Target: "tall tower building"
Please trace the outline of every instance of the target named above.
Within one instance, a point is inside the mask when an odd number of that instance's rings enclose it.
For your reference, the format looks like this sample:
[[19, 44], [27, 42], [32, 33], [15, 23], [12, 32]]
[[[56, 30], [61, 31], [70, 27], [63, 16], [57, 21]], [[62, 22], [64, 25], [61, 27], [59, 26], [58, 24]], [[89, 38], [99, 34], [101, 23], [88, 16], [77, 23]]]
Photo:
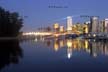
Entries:
[[106, 18], [105, 21], [105, 33], [108, 33], [108, 18]]
[[92, 31], [91, 29], [92, 33], [97, 33], [98, 32], [99, 22], [98, 17], [92, 17], [91, 21], [92, 27]]
[[69, 16], [67, 18], [67, 29], [68, 33], [70, 31], [72, 31], [72, 18], [73, 17]]
[[100, 32], [105, 32], [105, 22], [106, 21], [102, 20], [100, 22]]

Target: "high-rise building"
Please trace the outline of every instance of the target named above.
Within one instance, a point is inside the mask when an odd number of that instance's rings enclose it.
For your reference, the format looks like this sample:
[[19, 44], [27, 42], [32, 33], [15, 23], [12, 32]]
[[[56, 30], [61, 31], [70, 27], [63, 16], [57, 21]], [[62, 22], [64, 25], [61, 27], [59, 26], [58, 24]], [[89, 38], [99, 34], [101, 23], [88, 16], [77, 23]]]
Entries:
[[88, 28], [88, 24], [84, 24], [83, 27], [83, 33], [86, 34], [90, 31], [87, 30], [89, 30]]
[[60, 32], [64, 32], [64, 26], [60, 26]]
[[72, 31], [72, 18], [73, 17], [69, 16], [67, 18], [67, 29], [68, 33], [70, 31]]
[[105, 21], [103, 20], [101, 20], [99, 24], [100, 28], [100, 32], [105, 32]]
[[91, 24], [92, 28], [91, 32], [93, 33], [97, 33], [98, 32], [99, 22], [98, 17], [92, 17], [91, 22], [92, 26]]
[[92, 30], [91, 26], [91, 22], [89, 21], [88, 21], [84, 23], [85, 29], [86, 34], [87, 33], [91, 32], [91, 28]]
[[108, 33], [108, 18], [106, 18], [105, 21], [105, 33]]

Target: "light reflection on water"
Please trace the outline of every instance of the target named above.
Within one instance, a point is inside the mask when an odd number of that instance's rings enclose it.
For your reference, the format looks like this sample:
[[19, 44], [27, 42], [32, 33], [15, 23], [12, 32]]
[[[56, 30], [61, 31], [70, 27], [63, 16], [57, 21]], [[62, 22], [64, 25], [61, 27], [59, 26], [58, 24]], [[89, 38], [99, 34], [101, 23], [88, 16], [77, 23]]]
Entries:
[[[60, 72], [61, 71], [63, 72], [72, 71], [76, 70], [74, 71], [80, 70], [87, 71], [89, 70], [93, 72], [93, 71], [97, 71], [102, 70], [102, 71], [107, 70], [108, 64], [108, 42], [106, 41], [87, 40], [85, 39], [68, 39], [62, 38], [64, 39], [56, 38], [48, 39], [40, 38], [42, 39], [25, 40], [20, 41], [20, 44], [16, 46], [20, 46], [23, 51], [23, 57], [20, 62], [15, 65], [16, 64], [11, 65], [9, 65], [6, 67], [2, 68], [2, 71], [5, 72], [25, 72], [23, 71], [30, 72], [36, 72], [41, 71], [39, 72], [47, 71], [51, 72], [52, 71]], [[11, 47], [13, 47], [13, 44], [10, 44], [10, 42], [9, 41], [9, 45], [11, 45]], [[3, 46], [2, 44], [1, 46]], [[11, 64], [11, 62], [9, 63]], [[65, 70], [63, 71], [61, 70]]]
[[[100, 56], [98, 55], [103, 55], [108, 56], [108, 42], [104, 41], [89, 40], [85, 39], [65, 39], [53, 38], [55, 39], [40, 40], [44, 43], [43, 44], [50, 48], [53, 47], [53, 49], [55, 52], [60, 51], [58, 50], [64, 47], [66, 48], [67, 52], [67, 57], [70, 59], [72, 57], [73, 53], [71, 53], [75, 51], [80, 52], [82, 50], [90, 55], [90, 56], [95, 57]], [[36, 42], [38, 42], [37, 40]]]

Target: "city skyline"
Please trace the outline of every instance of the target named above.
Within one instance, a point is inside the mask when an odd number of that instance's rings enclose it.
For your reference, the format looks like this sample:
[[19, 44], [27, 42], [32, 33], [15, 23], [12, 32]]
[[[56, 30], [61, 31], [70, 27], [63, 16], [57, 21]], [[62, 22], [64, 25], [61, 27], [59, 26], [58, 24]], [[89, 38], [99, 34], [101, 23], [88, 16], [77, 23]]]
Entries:
[[[0, 2], [0, 6], [12, 12], [18, 12], [24, 19], [24, 26], [22, 30], [25, 31], [31, 31], [36, 30], [36, 28], [47, 26], [52, 26], [56, 21], [59, 22], [60, 22], [60, 24], [65, 26], [66, 24], [66, 20], [63, 21], [62, 19], [68, 16], [77, 16], [73, 18], [73, 23], [79, 22], [83, 22], [90, 19], [86, 18], [88, 19], [78, 17], [78, 15], [89, 15], [100, 16], [100, 19], [103, 19], [108, 17], [107, 13], [108, 13], [107, 7], [107, 3], [108, 1], [106, 0], [99, 0], [98, 2], [95, 0], [81, 0], [83, 1], [75, 0], [48, 0], [44, 1], [40, 0], [22, 0], [24, 1], [20, 0], [1, 0]], [[49, 9], [49, 6], [53, 6], [51, 7]], [[57, 7], [57, 6], [61, 6], [62, 7]]]

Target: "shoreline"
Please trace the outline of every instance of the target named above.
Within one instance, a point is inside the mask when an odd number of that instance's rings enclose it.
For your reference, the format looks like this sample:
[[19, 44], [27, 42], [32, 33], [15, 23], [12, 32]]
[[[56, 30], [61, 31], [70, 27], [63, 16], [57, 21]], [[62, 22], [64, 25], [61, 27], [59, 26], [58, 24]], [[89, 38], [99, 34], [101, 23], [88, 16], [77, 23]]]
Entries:
[[20, 39], [18, 37], [0, 37], [0, 40], [11, 40]]

